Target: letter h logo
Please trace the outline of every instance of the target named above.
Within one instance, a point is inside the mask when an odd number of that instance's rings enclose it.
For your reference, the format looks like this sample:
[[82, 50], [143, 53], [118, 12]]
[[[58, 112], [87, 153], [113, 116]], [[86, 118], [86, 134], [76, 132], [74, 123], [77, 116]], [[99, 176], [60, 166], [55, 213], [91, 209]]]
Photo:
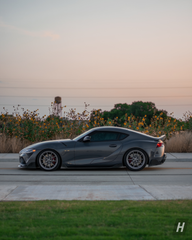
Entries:
[[185, 224], [185, 222], [182, 223], [182, 226], [180, 221], [179, 223], [178, 221], [178, 223], [177, 227], [176, 232], [179, 232], [180, 229], [180, 232], [183, 232]]

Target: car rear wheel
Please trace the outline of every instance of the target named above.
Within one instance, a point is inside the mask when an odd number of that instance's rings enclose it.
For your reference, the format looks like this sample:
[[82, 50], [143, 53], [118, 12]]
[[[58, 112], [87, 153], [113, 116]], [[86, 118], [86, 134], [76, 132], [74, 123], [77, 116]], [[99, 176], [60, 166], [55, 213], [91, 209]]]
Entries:
[[37, 160], [39, 165], [41, 169], [48, 171], [56, 170], [60, 168], [60, 158], [58, 154], [54, 151], [50, 150], [44, 150], [44, 151], [39, 154], [41, 155], [39, 155]]
[[147, 162], [147, 158], [146, 153], [145, 153], [141, 150], [137, 149], [133, 149], [131, 150], [126, 154], [125, 159], [125, 163], [127, 168], [132, 171], [137, 171], [141, 170], [146, 166]]

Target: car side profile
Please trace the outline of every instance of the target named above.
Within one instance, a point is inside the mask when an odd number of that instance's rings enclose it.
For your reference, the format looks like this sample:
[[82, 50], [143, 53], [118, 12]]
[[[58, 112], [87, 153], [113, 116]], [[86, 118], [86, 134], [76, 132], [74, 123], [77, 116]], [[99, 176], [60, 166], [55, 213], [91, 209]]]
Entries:
[[21, 168], [35, 168], [39, 167], [43, 170], [47, 171], [56, 170], [61, 167], [74, 168], [104, 167], [125, 166], [130, 170], [135, 171], [142, 170], [146, 165], [150, 166], [162, 164], [166, 159], [165, 147], [163, 141], [165, 139], [165, 135], [158, 137], [154, 137], [129, 129], [118, 127], [103, 127], [93, 128], [87, 131], [73, 139], [66, 139], [46, 141], [31, 145], [19, 152], [19, 159], [20, 163], [18, 167]]

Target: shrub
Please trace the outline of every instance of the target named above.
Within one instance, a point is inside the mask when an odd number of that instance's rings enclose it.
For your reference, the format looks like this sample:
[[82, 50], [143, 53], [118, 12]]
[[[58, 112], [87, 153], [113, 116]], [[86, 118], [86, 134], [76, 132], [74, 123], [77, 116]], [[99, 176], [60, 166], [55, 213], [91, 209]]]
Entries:
[[[39, 117], [38, 109], [32, 112], [32, 111], [22, 109], [22, 115], [18, 114], [18, 108], [13, 115], [9, 115], [8, 112], [0, 115], [0, 124], [2, 136], [1, 139], [3, 145], [3, 139], [18, 139], [18, 144], [19, 146], [46, 140], [66, 138], [73, 138], [91, 128], [101, 126], [118, 126], [142, 132], [156, 137], [165, 134], [168, 140], [176, 133], [185, 130], [192, 131], [192, 113], [188, 112], [185, 116], [185, 121], [175, 119], [172, 115], [166, 117], [164, 111], [160, 112], [157, 112], [150, 117], [150, 122], [148, 125], [148, 119], [147, 115], [140, 117], [125, 113], [119, 122], [119, 117], [114, 115], [113, 118], [104, 119], [102, 109], [93, 110], [89, 113], [86, 108], [82, 113], [77, 113], [75, 109], [71, 109], [66, 113], [64, 118], [61, 118], [52, 114], [48, 116]], [[118, 105], [122, 111], [123, 105]]]

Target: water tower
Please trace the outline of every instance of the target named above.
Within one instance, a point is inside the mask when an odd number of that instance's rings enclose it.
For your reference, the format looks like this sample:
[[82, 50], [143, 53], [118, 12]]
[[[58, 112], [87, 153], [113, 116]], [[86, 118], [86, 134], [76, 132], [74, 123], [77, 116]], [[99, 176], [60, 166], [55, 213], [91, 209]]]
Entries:
[[58, 97], [55, 97], [53, 106], [52, 107], [53, 115], [57, 116], [62, 117], [62, 110], [61, 101], [61, 97], [57, 96]]

